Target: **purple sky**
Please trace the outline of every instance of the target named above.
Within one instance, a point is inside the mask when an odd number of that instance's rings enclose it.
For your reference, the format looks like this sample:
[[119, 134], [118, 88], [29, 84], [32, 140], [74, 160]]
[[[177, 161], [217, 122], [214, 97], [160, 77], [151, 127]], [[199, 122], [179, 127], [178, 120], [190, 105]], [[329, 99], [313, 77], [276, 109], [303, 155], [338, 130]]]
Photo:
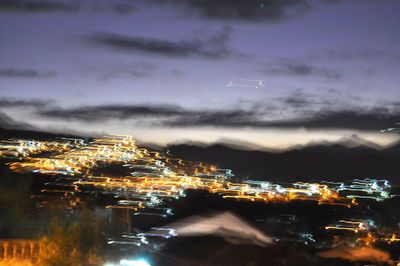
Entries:
[[395, 0], [267, 0], [263, 1], [243, 0], [219, 1], [213, 0], [79, 1], [66, 1], [0, 0], [0, 111], [17, 121], [27, 123], [45, 130], [117, 133], [131, 134], [146, 142], [165, 143], [188, 140], [209, 142], [228, 139], [277, 148], [319, 140], [333, 140], [354, 134], [385, 145], [398, 136], [381, 134], [379, 130], [400, 121], [400, 50], [400, 15], [400, 2]]

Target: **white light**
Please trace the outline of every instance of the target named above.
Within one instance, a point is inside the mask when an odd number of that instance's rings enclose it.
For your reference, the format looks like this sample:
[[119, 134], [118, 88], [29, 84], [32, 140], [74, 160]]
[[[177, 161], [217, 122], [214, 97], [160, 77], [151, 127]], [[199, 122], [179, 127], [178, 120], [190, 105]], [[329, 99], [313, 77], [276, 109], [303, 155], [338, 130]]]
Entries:
[[122, 259], [121, 261], [120, 259], [120, 265], [123, 266], [151, 266], [148, 262], [143, 259], [133, 260]]

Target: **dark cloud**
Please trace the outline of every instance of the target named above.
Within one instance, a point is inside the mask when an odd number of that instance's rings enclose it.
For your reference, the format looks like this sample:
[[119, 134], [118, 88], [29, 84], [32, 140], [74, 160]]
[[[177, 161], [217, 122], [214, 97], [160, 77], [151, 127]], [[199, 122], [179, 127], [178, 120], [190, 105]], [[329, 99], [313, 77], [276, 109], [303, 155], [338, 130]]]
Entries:
[[189, 57], [196, 56], [211, 59], [229, 57], [233, 52], [228, 47], [228, 43], [230, 39], [230, 28], [225, 28], [220, 32], [213, 36], [204, 40], [197, 39], [178, 41], [172, 41], [159, 39], [147, 38], [106, 33], [100, 34], [95, 34], [88, 37], [90, 41], [95, 44], [120, 51], [132, 52], [166, 56], [173, 57]]
[[106, 105], [104, 106], [91, 106], [68, 109], [59, 109], [55, 108], [44, 110], [39, 110], [38, 114], [47, 118], [73, 120], [92, 122], [97, 121], [103, 121], [107, 119], [136, 119], [153, 117], [162, 119], [165, 126], [190, 126], [197, 125], [201, 126], [214, 125], [227, 123], [242, 123], [257, 116], [255, 111], [233, 110], [232, 111], [210, 110], [188, 110], [177, 106], [167, 105]]
[[53, 71], [41, 71], [33, 69], [25, 68], [0, 68], [0, 78], [47, 78], [55, 76], [57, 74]]
[[[362, 101], [361, 97], [357, 95], [354, 95], [348, 92], [343, 92], [336, 89], [330, 88], [320, 88], [321, 93], [311, 93], [308, 91], [301, 89], [297, 89], [283, 97], [277, 97], [275, 100], [281, 105], [283, 104], [287, 108], [299, 110], [300, 109], [307, 110], [310, 112], [321, 109], [338, 110], [342, 109], [346, 109], [354, 105], [354, 103]], [[390, 106], [392, 110], [394, 106]]]
[[241, 110], [229, 110], [225, 111], [213, 110], [206, 111], [200, 111], [188, 113], [173, 118], [164, 122], [165, 126], [183, 127], [194, 126], [205, 126], [228, 127], [238, 127], [253, 126], [253, 122], [255, 122], [259, 114], [255, 111]]
[[346, 129], [367, 130], [378, 131], [381, 129], [393, 124], [400, 119], [400, 113], [392, 113], [385, 109], [380, 110], [360, 111], [353, 110], [327, 111], [318, 112], [314, 115], [308, 118], [284, 121], [278, 121], [269, 123], [269, 126], [284, 128], [296, 128], [300, 127], [312, 129]]
[[311, 76], [315, 76], [322, 77], [328, 79], [342, 79], [342, 73], [333, 69], [317, 67], [308, 64], [300, 63], [280, 63], [267, 67], [266, 72], [270, 74], [280, 75], [297, 76], [305, 76], [303, 77]]
[[115, 0], [107, 2], [89, 1], [47, 0], [0, 0], [0, 12], [44, 13], [49, 12], [75, 12], [83, 10], [94, 12], [99, 12], [109, 11], [124, 15], [137, 11], [139, 6], [147, 5], [151, 4], [157, 8], [164, 6], [169, 6], [175, 9], [179, 9], [187, 15], [194, 15], [211, 19], [252, 21], [256, 22], [263, 21], [274, 22], [288, 19], [304, 13], [310, 9], [310, 5], [304, 0], [221, 0], [217, 1], [211, 0], [149, 0], [141, 2], [139, 1], [125, 1]]
[[243, 127], [266, 128], [282, 128], [293, 129], [297, 128], [316, 129], [344, 129], [367, 130], [377, 131], [392, 124], [400, 119], [400, 113], [395, 114], [385, 113], [377, 113], [371, 112], [361, 113], [354, 111], [347, 111], [336, 111], [316, 112], [312, 115], [308, 117], [284, 120], [279, 120], [279, 119], [271, 121], [260, 120], [261, 114], [250, 114], [247, 112], [233, 111], [233, 116], [221, 114], [216, 114], [210, 113], [200, 116], [189, 118], [181, 118], [165, 124], [169, 126], [204, 126], [227, 127]]
[[256, 22], [266, 21], [267, 22], [275, 22], [285, 20], [304, 13], [310, 9], [310, 6], [306, 0], [217, 0], [149, 0], [150, 3], [169, 5], [175, 8], [182, 8], [187, 15], [194, 15], [210, 19], [223, 20], [236, 20]]
[[116, 3], [112, 5], [112, 9], [117, 13], [122, 15], [129, 14], [133, 12], [137, 11], [137, 7], [127, 3]]
[[53, 101], [49, 100], [21, 100], [13, 99], [4, 98], [0, 99], [0, 108], [15, 108], [13, 107], [22, 108], [28, 107], [39, 108], [46, 107], [51, 105], [52, 103], [53, 105]]
[[322, 0], [322, 3], [333, 4], [353, 3], [364, 3], [362, 4], [369, 3], [374, 3], [391, 2], [395, 2], [398, 0]]
[[320, 105], [328, 106], [332, 104], [332, 101], [324, 97], [321, 97], [314, 94], [303, 92], [302, 90], [298, 90], [294, 92], [285, 97], [281, 97], [276, 99], [285, 105], [291, 108], [311, 108], [315, 109], [316, 105], [322, 106]]
[[39, 13], [62, 12], [71, 12], [86, 11], [90, 13], [105, 12], [113, 12], [118, 14], [123, 15], [129, 14], [136, 11], [137, 7], [131, 3], [126, 1], [113, 0], [108, 2], [94, 1], [81, 1], [59, 0], [0, 0], [0, 12], [9, 12], [32, 13]]
[[74, 12], [79, 10], [79, 6], [72, 4], [67, 1], [62, 1], [40, 0], [0, 0], [0, 11], [26, 12], [28, 13], [49, 12]]
[[[37, 114], [45, 118], [72, 120], [90, 122], [102, 121], [112, 119], [130, 119], [155, 118], [155, 124], [172, 127], [191, 127], [196, 126], [233, 127], [238, 128], [243, 127], [266, 128], [297, 128], [320, 129], [340, 129], [379, 130], [400, 121], [400, 112], [395, 112], [385, 108], [359, 109], [350, 110], [346, 109], [337, 110], [323, 109], [318, 111], [308, 112], [292, 119], [281, 119], [274, 115], [275, 120], [270, 120], [269, 111], [275, 111], [267, 106], [262, 109], [256, 108], [252, 108], [245, 110], [238, 109], [228, 110], [189, 110], [174, 106], [152, 105], [154, 106], [127, 105], [123, 106], [119, 105], [107, 105], [105, 106], [91, 106], [68, 109], [54, 109], [39, 110]], [[282, 99], [287, 105], [302, 106], [308, 103], [304, 100], [296, 101], [287, 97], [286, 101]], [[285, 106], [283, 102], [282, 109]], [[267, 116], [269, 120], [265, 120]]]
[[379, 50], [374, 49], [356, 50], [352, 50], [349, 49], [345, 50], [330, 50], [320, 53], [316, 56], [317, 59], [332, 60], [339, 60], [370, 59], [375, 59], [387, 56], [389, 56], [387, 52]]
[[108, 119], [122, 119], [146, 117], [152, 116], [155, 117], [164, 117], [179, 116], [188, 112], [179, 107], [170, 105], [158, 105], [154, 106], [140, 105], [105, 105], [103, 106], [87, 106], [69, 109], [58, 109], [56, 108], [39, 111], [39, 115], [51, 118], [73, 120], [92, 121], [96, 121]]
[[85, 69], [86, 72], [88, 69], [90, 74], [95, 74], [100, 80], [105, 81], [109, 81], [109, 80], [121, 78], [135, 80], [148, 78], [152, 77], [158, 68], [155, 64], [141, 61], [133, 62], [127, 64], [108, 64], [95, 66]]

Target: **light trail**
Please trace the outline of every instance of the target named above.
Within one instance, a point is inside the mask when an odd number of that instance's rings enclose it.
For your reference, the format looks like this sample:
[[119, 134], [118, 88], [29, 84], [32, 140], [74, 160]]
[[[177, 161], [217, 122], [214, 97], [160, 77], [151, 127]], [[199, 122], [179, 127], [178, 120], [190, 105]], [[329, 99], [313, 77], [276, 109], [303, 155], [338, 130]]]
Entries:
[[[382, 129], [381, 132], [384, 133], [400, 133], [400, 128], [398, 127], [390, 127], [392, 128]], [[400, 126], [400, 123], [395, 123], [396, 126]]]
[[[48, 188], [42, 189], [43, 193], [57, 193], [76, 206], [81, 201], [75, 201], [70, 197], [78, 197], [83, 195], [98, 194], [111, 195], [116, 199], [115, 203], [107, 204], [106, 208], [131, 210], [139, 214], [148, 215], [157, 215], [144, 209], [155, 208], [163, 204], [168, 199], [177, 199], [185, 196], [188, 189], [202, 190], [221, 195], [222, 198], [265, 202], [314, 201], [320, 204], [336, 205], [350, 207], [357, 205], [357, 199], [371, 198], [380, 201], [391, 198], [389, 190], [390, 186], [387, 180], [365, 179], [355, 179], [350, 184], [332, 182], [312, 183], [299, 182], [284, 185], [263, 181], [246, 180], [240, 183], [230, 182], [234, 175], [231, 169], [220, 169], [213, 165], [197, 162], [192, 162], [166, 156], [161, 152], [151, 151], [137, 146], [135, 140], [130, 136], [111, 135], [87, 141], [80, 139], [65, 139], [46, 141], [5, 140], [0, 142], [0, 157], [8, 158], [12, 154], [21, 161], [9, 163], [10, 169], [18, 173], [29, 172], [44, 174], [52, 177], [56, 180], [45, 184]], [[102, 172], [102, 168], [114, 165], [125, 170], [127, 174], [123, 176], [94, 175]], [[158, 214], [163, 216], [171, 215], [172, 211], [166, 210]]]
[[336, 224], [334, 224], [326, 226], [325, 227], [326, 230], [342, 230], [351, 231], [357, 234], [357, 233], [364, 232], [368, 231], [374, 225], [370, 221], [366, 221], [362, 220], [358, 221], [352, 220], [341, 220]]
[[227, 85], [225, 86], [230, 87], [236, 87], [249, 88], [253, 88], [258, 89], [262, 87], [265, 87], [264, 81], [262, 80], [243, 79], [239, 78], [235, 78], [233, 79], [228, 81]]
[[341, 182], [332, 182], [322, 181], [322, 183], [330, 185], [332, 189], [345, 196], [352, 199], [372, 199], [378, 201], [383, 201], [391, 198], [397, 195], [391, 195], [389, 189], [390, 189], [390, 185], [388, 180], [380, 180], [367, 178], [365, 179], [354, 179], [350, 184], [346, 184]]
[[[63, 139], [46, 141], [24, 140], [0, 140], [0, 157], [11, 161], [8, 165], [11, 170], [20, 173], [28, 172], [41, 174], [48, 177], [39, 195], [33, 195], [38, 207], [53, 206], [62, 206], [72, 210], [86, 204], [85, 198], [90, 199], [102, 194], [107, 201], [103, 208], [120, 210], [130, 214], [142, 216], [154, 216], [166, 218], [175, 214], [167, 204], [170, 200], [185, 197], [188, 190], [202, 190], [219, 195], [225, 199], [270, 203], [278, 202], [285, 203], [295, 201], [313, 201], [320, 205], [342, 206], [350, 208], [358, 205], [360, 201], [376, 200], [380, 202], [398, 195], [391, 195], [389, 181], [369, 178], [352, 180], [348, 182], [335, 182], [323, 181], [319, 183], [300, 182], [280, 184], [267, 181], [245, 180], [241, 182], [233, 182], [234, 172], [230, 169], [221, 169], [213, 165], [200, 162], [193, 162], [171, 157], [168, 153], [153, 151], [138, 147], [132, 136], [107, 136], [89, 141], [81, 139]], [[381, 233], [371, 220], [343, 220], [325, 226], [325, 230], [334, 232], [337, 237], [338, 232], [350, 232], [354, 235], [344, 241], [344, 245], [372, 246], [378, 243], [394, 244], [400, 242], [400, 233], [394, 230]], [[178, 234], [171, 228], [157, 227], [152, 229], [150, 233], [136, 233], [124, 235], [119, 238], [110, 238], [107, 243], [111, 245], [126, 245], [140, 246], [154, 244], [152, 240], [172, 238]], [[274, 241], [296, 241], [306, 244], [311, 244], [316, 241], [311, 234], [305, 233], [294, 237], [287, 236], [277, 237]], [[115, 176], [105, 174], [108, 167], [117, 169], [119, 174]]]
[[353, 245], [362, 246], [372, 246], [379, 243], [382, 244], [388, 244], [390, 245], [394, 243], [400, 242], [400, 232], [392, 228], [386, 228], [383, 230], [375, 225], [374, 221], [367, 219], [363, 220], [340, 220], [336, 223], [324, 227], [328, 231], [345, 231], [354, 232], [354, 238], [349, 237], [344, 239], [344, 241], [340, 244], [343, 246], [355, 246]]
[[46, 152], [57, 152], [59, 153], [67, 151], [73, 148], [81, 145], [80, 140], [61, 139], [58, 141], [45, 141], [23, 140], [17, 140], [12, 139], [8, 140], [0, 140], [0, 157], [11, 158], [27, 158], [28, 156], [35, 155]]

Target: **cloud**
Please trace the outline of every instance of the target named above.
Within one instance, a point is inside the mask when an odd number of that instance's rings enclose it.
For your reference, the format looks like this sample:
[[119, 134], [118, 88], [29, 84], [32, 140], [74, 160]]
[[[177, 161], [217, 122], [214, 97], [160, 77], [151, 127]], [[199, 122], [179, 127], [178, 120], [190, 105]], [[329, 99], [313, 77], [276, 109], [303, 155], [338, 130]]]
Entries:
[[177, 41], [172, 41], [160, 39], [139, 37], [108, 33], [99, 33], [88, 36], [88, 39], [94, 44], [120, 51], [158, 55], [172, 57], [192, 57], [194, 56], [212, 59], [224, 58], [230, 56], [233, 52], [228, 47], [228, 43], [230, 39], [230, 28], [224, 28], [223, 30], [205, 40], [196, 39]]
[[25, 108], [30, 107], [38, 109], [50, 106], [54, 103], [50, 100], [26, 100], [3, 98], [1, 99], [0, 100], [0, 109], [5, 108]]
[[249, 119], [253, 119], [256, 115], [255, 111], [237, 110], [192, 110], [184, 109], [178, 106], [168, 105], [106, 105], [102, 106], [86, 106], [67, 109], [51, 108], [43, 110], [38, 110], [37, 115], [44, 117], [54, 119], [76, 120], [79, 121], [92, 122], [103, 121], [109, 119], [117, 119], [122, 120], [129, 119], [158, 118], [157, 125], [169, 126], [173, 127], [178, 126], [217, 126], [220, 124], [224, 126], [231, 126], [240, 125]]
[[89, 122], [110, 119], [124, 119], [144, 117], [167, 117], [184, 115], [187, 112], [178, 106], [166, 105], [106, 105], [102, 106], [84, 106], [76, 108], [64, 109], [50, 108], [52, 109], [43, 110], [38, 112], [39, 115], [51, 118], [73, 120], [80, 120]]
[[315, 56], [316, 59], [331, 60], [357, 60], [374, 59], [393, 56], [386, 52], [381, 50], [373, 49], [353, 50], [349, 49], [343, 50], [336, 49], [338, 50], [329, 50], [319, 53]]
[[89, 13], [106, 12], [113, 12], [120, 15], [125, 15], [137, 11], [137, 7], [131, 3], [124, 1], [115, 0], [111, 1], [80, 1], [58, 0], [0, 0], [0, 12], [15, 12], [31, 14], [38, 13], [63, 12], [74, 13], [74, 12], [85, 11]]
[[52, 71], [41, 71], [33, 69], [27, 68], [0, 68], [0, 78], [47, 78], [52, 77], [56, 75], [56, 72]]
[[3, 133], [2, 130], [7, 129], [18, 129], [22, 130], [33, 129], [34, 127], [30, 125], [24, 123], [18, 122], [13, 119], [7, 115], [1, 112], [0, 113], [0, 135]]
[[278, 75], [297, 76], [305, 76], [303, 77], [311, 76], [315, 76], [322, 77], [328, 79], [332, 79], [336, 80], [342, 78], [342, 73], [333, 69], [317, 67], [308, 64], [300, 63], [278, 63], [280, 64], [273, 65], [266, 68], [266, 72], [272, 74]]
[[308, 11], [310, 7], [306, 0], [225, 0], [218, 1], [214, 0], [151, 0], [147, 1], [154, 4], [162, 4], [171, 6], [174, 8], [180, 8], [184, 10], [185, 14], [198, 16], [203, 18], [219, 20], [231, 20], [254, 22], [275, 22], [289, 19], [295, 16], [300, 15]]
[[183, 117], [171, 122], [166, 123], [167, 126], [204, 126], [227, 127], [242, 127], [265, 128], [284, 128], [288, 129], [292, 128], [321, 129], [344, 129], [367, 130], [377, 131], [381, 129], [393, 124], [400, 119], [400, 113], [395, 114], [375, 113], [371, 112], [363, 113], [359, 113], [355, 111], [328, 111], [320, 113], [315, 113], [308, 117], [302, 117], [282, 120], [278, 119], [266, 121], [259, 118], [264, 115], [262, 114], [243, 112], [238, 110], [228, 113], [208, 113], [189, 118]]
[[[280, 117], [276, 115], [274, 106], [270, 107], [266, 106], [261, 110], [258, 104], [253, 108], [248, 109], [216, 110], [189, 110], [177, 106], [157, 105], [118, 105], [90, 106], [66, 109], [56, 108], [50, 108], [38, 110], [37, 114], [42, 117], [49, 119], [58, 119], [88, 122], [96, 122], [114, 119], [119, 120], [136, 119], [145, 119], [153, 125], [171, 127], [204, 127], [204, 126], [236, 128], [244, 127], [263, 128], [284, 128], [288, 129], [293, 128], [322, 129], [344, 129], [371, 130], [376, 131], [394, 124], [400, 120], [400, 112], [391, 110], [384, 108], [356, 109], [333, 109], [323, 108], [319, 110], [315, 109], [307, 109], [301, 110], [290, 119]], [[281, 108], [286, 108], [290, 105], [299, 106], [307, 105], [306, 101], [294, 102], [289, 98], [281, 100]]]
[[148, 62], [140, 61], [135, 61], [128, 64], [117, 63], [115, 64], [105, 64], [93, 66], [85, 69], [85, 72], [89, 70], [89, 74], [95, 74], [99, 79], [103, 81], [107, 81], [120, 78], [135, 80], [143, 79], [152, 77], [158, 69], [157, 65]]
[[179, 127], [198, 126], [204, 126], [227, 127], [234, 127], [257, 126], [255, 122], [259, 122], [257, 120], [258, 112], [250, 110], [229, 110], [225, 111], [215, 110], [208, 110], [206, 111], [200, 111], [188, 113], [173, 118], [164, 122], [165, 126]]
[[[278, 97], [274, 99], [282, 105], [283, 104], [286, 108], [291, 109], [307, 111], [311, 112], [322, 109], [329, 110], [337, 110], [348, 109], [363, 100], [359, 95], [355, 95], [348, 92], [342, 92], [336, 89], [319, 88], [321, 91], [325, 91], [325, 93], [311, 93], [306, 91], [302, 89], [298, 89], [282, 97]], [[389, 102], [384, 104], [392, 109], [395, 109], [393, 103], [395, 102]]]
[[337, 4], [350, 3], [373, 3], [390, 2], [395, 2], [398, 0], [323, 0], [323, 3], [332, 4]]
[[269, 123], [269, 126], [283, 128], [294, 128], [323, 129], [329, 128], [330, 129], [345, 129], [368, 130], [377, 131], [395, 123], [400, 120], [400, 113], [392, 113], [385, 109], [384, 110], [354, 111], [350, 110], [328, 111], [319, 112], [310, 117], [301, 119], [282, 121], [276, 121]]
[[130, 4], [124, 3], [116, 3], [112, 5], [112, 9], [117, 13], [123, 15], [129, 14], [133, 12], [137, 11], [137, 7], [134, 6]]
[[[215, 20], [241, 21], [254, 22], [276, 22], [283, 21], [297, 17], [306, 13], [314, 8], [310, 0], [223, 0], [219, 1], [209, 0], [161, 0], [133, 1], [114, 0], [112, 1], [79, 1], [57, 0], [0, 0], [0, 12], [42, 13], [57, 12], [73, 12], [86, 11], [90, 13], [105, 12], [113, 12], [120, 15], [130, 14], [137, 11], [141, 7], [150, 5], [157, 8], [168, 7], [181, 10], [185, 15]], [[333, 4], [345, 2], [340, 0], [325, 0], [322, 4]], [[362, 2], [376, 2], [379, 0], [352, 0]]]
[[66, 1], [62, 1], [40, 0], [0, 0], [0, 11], [24, 12], [29, 13], [52, 12], [74, 12], [79, 10], [79, 6], [69, 3]]
[[291, 108], [305, 108], [310, 109], [310, 107], [315, 108], [316, 105], [321, 106], [319, 105], [323, 105], [327, 106], [333, 103], [330, 99], [318, 96], [314, 94], [303, 92], [302, 90], [298, 90], [290, 94], [285, 97], [280, 97], [276, 99], [282, 103], [287, 106]]
[[16, 124], [14, 120], [5, 114], [0, 112], [0, 129], [9, 128]]

